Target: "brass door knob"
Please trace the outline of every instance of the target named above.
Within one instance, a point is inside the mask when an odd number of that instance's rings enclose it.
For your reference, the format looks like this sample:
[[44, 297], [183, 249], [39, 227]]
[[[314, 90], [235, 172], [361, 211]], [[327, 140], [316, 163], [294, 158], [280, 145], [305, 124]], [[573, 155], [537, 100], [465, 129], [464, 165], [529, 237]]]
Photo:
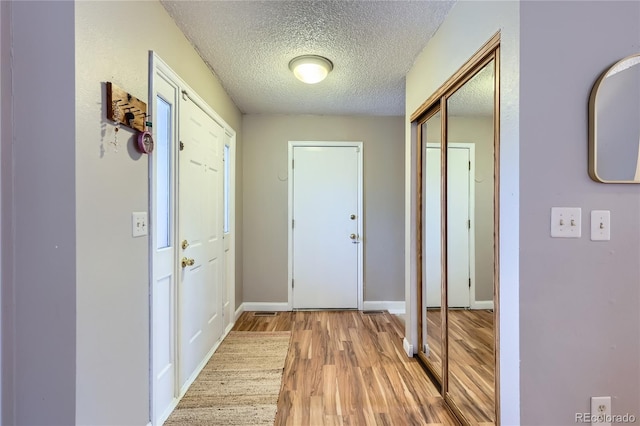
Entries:
[[181, 246], [183, 250], [187, 248], [189, 245], [188, 241], [186, 239], [182, 241]]
[[188, 266], [192, 266], [195, 264], [195, 260], [193, 258], [189, 259], [190, 258], [183, 257], [181, 261], [181, 264], [182, 268], [186, 268]]
[[357, 236], [355, 236], [357, 235], [353, 233], [351, 234], [350, 234], [349, 238], [353, 240], [355, 240]]
[[351, 220], [355, 220], [356, 219], [356, 215], [355, 214], [351, 214], [350, 217]]

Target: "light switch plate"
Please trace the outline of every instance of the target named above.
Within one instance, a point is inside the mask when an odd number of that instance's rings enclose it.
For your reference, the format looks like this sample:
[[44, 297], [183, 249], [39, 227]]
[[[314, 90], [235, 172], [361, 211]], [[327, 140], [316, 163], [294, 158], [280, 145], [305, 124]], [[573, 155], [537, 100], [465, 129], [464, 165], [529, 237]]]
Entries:
[[558, 238], [581, 238], [581, 208], [567, 207], [552, 207], [551, 212], [551, 237]]
[[591, 241], [606, 241], [610, 240], [610, 211], [606, 210], [592, 210], [591, 213]]
[[132, 212], [132, 236], [135, 237], [144, 236], [148, 234], [148, 227], [147, 212]]

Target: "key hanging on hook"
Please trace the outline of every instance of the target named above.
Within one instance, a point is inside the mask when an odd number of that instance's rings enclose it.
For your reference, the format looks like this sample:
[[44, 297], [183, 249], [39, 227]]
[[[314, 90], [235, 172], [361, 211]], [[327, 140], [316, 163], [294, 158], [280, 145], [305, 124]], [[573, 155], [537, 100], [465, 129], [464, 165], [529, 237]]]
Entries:
[[121, 112], [119, 102], [122, 100], [114, 100], [112, 103], [113, 117], [115, 129], [114, 127], [114, 139], [111, 143], [114, 147], [114, 152], [118, 152], [119, 145], [118, 142], [118, 133], [120, 129], [121, 120]]

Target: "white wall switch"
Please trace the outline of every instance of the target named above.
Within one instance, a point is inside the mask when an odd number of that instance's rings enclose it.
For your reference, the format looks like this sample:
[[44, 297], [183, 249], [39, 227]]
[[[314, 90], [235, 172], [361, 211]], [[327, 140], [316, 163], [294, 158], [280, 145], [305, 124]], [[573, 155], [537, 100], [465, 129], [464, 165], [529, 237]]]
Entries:
[[552, 207], [551, 212], [551, 237], [558, 238], [581, 238], [581, 208], [556, 207]]
[[606, 241], [610, 240], [610, 211], [606, 210], [592, 210], [591, 213], [591, 241]]
[[611, 397], [591, 397], [591, 425], [607, 426], [611, 426], [612, 409], [611, 404]]
[[143, 236], [148, 234], [148, 229], [147, 212], [132, 212], [132, 236], [135, 237]]

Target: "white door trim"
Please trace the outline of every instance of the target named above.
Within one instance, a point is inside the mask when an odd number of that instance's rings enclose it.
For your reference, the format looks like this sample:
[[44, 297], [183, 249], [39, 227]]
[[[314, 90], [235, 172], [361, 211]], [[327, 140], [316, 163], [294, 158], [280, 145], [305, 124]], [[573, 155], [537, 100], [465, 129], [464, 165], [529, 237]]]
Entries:
[[358, 148], [358, 207], [357, 216], [362, 219], [358, 221], [358, 234], [360, 237], [361, 243], [358, 248], [357, 263], [358, 261], [357, 270], [358, 277], [357, 281], [358, 305], [358, 310], [363, 310], [363, 254], [366, 241], [366, 236], [363, 231], [364, 226], [363, 203], [363, 142], [359, 141], [289, 141], [288, 146], [288, 226], [288, 280], [287, 284], [288, 288], [288, 309], [293, 310], [293, 290], [292, 286], [293, 274], [293, 231], [292, 227], [293, 215], [293, 151], [294, 147], [353, 147]]

